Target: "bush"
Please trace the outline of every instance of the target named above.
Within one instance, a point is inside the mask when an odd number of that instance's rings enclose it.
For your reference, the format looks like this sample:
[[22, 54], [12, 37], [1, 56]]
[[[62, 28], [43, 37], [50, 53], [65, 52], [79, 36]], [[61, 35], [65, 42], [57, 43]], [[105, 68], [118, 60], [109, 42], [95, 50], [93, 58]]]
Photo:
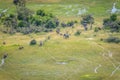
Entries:
[[77, 19], [76, 21], [75, 19], [74, 23], [78, 23]]
[[18, 27], [27, 27], [27, 25], [24, 21], [20, 21], [18, 24]]
[[61, 24], [62, 27], [66, 27], [67, 26], [63, 21]]
[[22, 14], [18, 14], [17, 19], [19, 20], [23, 20], [24, 18]]
[[115, 41], [115, 43], [120, 43], [120, 39], [118, 38], [116, 38]]
[[30, 45], [36, 45], [37, 43], [35, 39], [34, 39], [30, 41]]
[[75, 24], [73, 23], [75, 22], [71, 21], [67, 23], [67, 26], [73, 26]]
[[37, 19], [36, 19], [34, 24], [37, 26], [41, 26], [42, 25], [42, 21]]
[[11, 18], [15, 18], [15, 15], [14, 14], [10, 14], [9, 17]]
[[111, 18], [107, 18], [103, 20], [103, 25], [104, 29], [106, 29], [111, 30], [109, 31], [113, 33], [114, 32], [119, 32], [120, 30], [120, 21], [118, 20], [117, 19], [117, 15], [115, 14], [113, 14], [109, 17]]
[[116, 21], [117, 19], [117, 15], [116, 14], [112, 14], [110, 17], [111, 22], [112, 21]]
[[54, 21], [53, 20], [49, 20], [45, 25], [46, 28], [56, 28], [57, 27]]
[[99, 31], [98, 27], [95, 27], [94, 32], [98, 32]]
[[78, 29], [74, 35], [77, 36], [79, 36], [81, 33], [80, 29], [79, 31]]
[[37, 10], [36, 14], [43, 17], [44, 16], [46, 16], [45, 11], [40, 9], [41, 10]]
[[120, 43], [120, 38], [116, 37], [108, 37], [105, 41], [109, 43]]
[[103, 41], [105, 39], [101, 38], [100, 41]]

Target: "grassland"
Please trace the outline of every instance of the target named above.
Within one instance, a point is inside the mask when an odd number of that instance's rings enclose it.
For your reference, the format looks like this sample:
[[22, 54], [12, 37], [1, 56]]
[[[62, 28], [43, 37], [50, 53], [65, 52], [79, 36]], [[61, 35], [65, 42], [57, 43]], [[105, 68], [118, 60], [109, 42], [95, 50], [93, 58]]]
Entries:
[[[39, 9], [45, 9], [45, 11], [50, 12], [51, 12], [55, 15], [59, 17], [76, 17], [80, 16], [78, 14], [79, 10], [83, 10], [85, 8], [86, 10], [86, 14], [91, 14], [97, 17], [100, 16], [98, 17], [103, 17], [104, 15], [104, 18], [107, 14], [107, 16], [110, 15], [110, 11], [112, 8], [112, 6], [114, 2], [114, 0], [91, 0], [93, 1], [89, 0], [84, 0], [86, 1], [82, 0], [29, 0], [27, 4], [28, 8], [34, 11], [35, 11]], [[11, 13], [15, 12], [15, 7], [12, 3], [12, 0], [7, 0], [3, 1], [1, 0], [0, 3], [0, 9], [5, 9], [9, 8], [9, 11], [7, 12]], [[116, 5], [119, 10], [120, 8], [120, 2], [118, 1], [117, 5]], [[7, 6], [4, 6], [5, 5]]]
[[[20, 33], [17, 33], [13, 35], [6, 34], [0, 33], [0, 57], [2, 57], [4, 53], [8, 53], [8, 57], [5, 61], [5, 64], [1, 67], [0, 68], [0, 80], [119, 80], [120, 78], [120, 69], [116, 70], [114, 74], [111, 76], [112, 72], [120, 65], [120, 44], [111, 43], [107, 43], [99, 40], [102, 38], [105, 38], [109, 36], [115, 36], [120, 37], [120, 33], [114, 33], [112, 34], [107, 32], [101, 31], [96, 33], [92, 30], [85, 32], [78, 23], [74, 28], [67, 28], [61, 29], [62, 33], [64, 33], [68, 30], [71, 35], [69, 39], [64, 39], [63, 36], [57, 35], [55, 31], [54, 31], [50, 33], [43, 33], [45, 32], [34, 34], [24, 35]], [[27, 7], [35, 11], [41, 8], [47, 10], [45, 11], [51, 12], [60, 18], [61, 21], [75, 20], [79, 21], [80, 17], [81, 16], [77, 16], [78, 10], [80, 8], [84, 8], [88, 9], [88, 13], [93, 14], [95, 17], [96, 23], [95, 21], [94, 27], [101, 26], [102, 26], [102, 20], [104, 17], [108, 17], [109, 13], [105, 12], [111, 8], [114, 1], [115, 0], [70, 0], [37, 0], [29, 0]], [[15, 11], [15, 7], [12, 5], [11, 0], [0, 0], [0, 9], [4, 9], [9, 8], [9, 13], [13, 13]], [[49, 36], [51, 36], [51, 39], [45, 42], [44, 46], [40, 47], [39, 44], [40, 40], [44, 40]], [[38, 44], [34, 46], [30, 46], [29, 43], [32, 39], [36, 39]], [[79, 28], [82, 32], [80, 36], [74, 36], [74, 34]], [[24, 46], [24, 50], [18, 50], [19, 46]], [[97, 69], [97, 73], [95, 73], [95, 69], [100, 65], [101, 65], [101, 67]], [[2, 45], [3, 41], [5, 41], [7, 45]], [[109, 53], [112, 53], [112, 57], [110, 57]], [[69, 15], [64, 13], [69, 12]], [[117, 7], [120, 8], [119, 4]], [[74, 12], [71, 11], [74, 9]], [[120, 2], [117, 3], [120, 4]]]
[[[105, 36], [109, 36], [109, 34], [102, 31], [98, 33], [93, 33], [93, 31], [88, 31], [87, 33], [83, 31], [81, 35], [77, 37], [73, 35], [76, 29], [77, 28], [73, 29], [67, 28], [69, 29], [64, 29], [63, 32], [67, 31], [65, 30], [69, 30], [71, 34], [71, 35], [70, 39], [63, 39], [63, 37], [58, 35], [54, 32], [47, 34], [46, 33], [38, 34], [23, 35], [21, 34], [11, 35], [2, 34], [1, 32], [2, 35], [0, 39], [1, 46], [0, 49], [0, 56], [1, 56], [5, 53], [6, 53], [10, 54], [4, 65], [0, 69], [0, 79], [3, 80], [117, 80], [120, 78], [119, 76], [120, 72], [118, 69], [113, 76], [110, 76], [115, 69], [114, 65], [118, 66], [120, 60], [119, 55], [120, 49], [119, 51], [120, 45], [118, 44], [110, 44], [100, 41], [100, 38], [104, 38]], [[45, 43], [43, 47], [39, 47], [39, 43], [38, 44], [34, 46], [30, 46], [29, 44], [29, 40], [36, 39], [38, 43], [40, 40], [46, 40], [44, 39], [48, 37], [46, 36], [51, 36], [51, 39], [46, 42]], [[95, 68], [100, 65], [102, 66], [97, 70], [99, 72], [97, 73], [94, 72]], [[18, 49], [20, 45], [24, 46], [24, 47], [23, 51]], [[111, 59], [109, 56], [109, 51], [114, 55]], [[6, 45], [2, 45], [2, 41], [6, 41]], [[111, 35], [120, 35], [115, 33]], [[95, 38], [94, 34], [95, 35], [97, 36]], [[102, 55], [105, 54], [105, 56]], [[102, 46], [103, 48], [100, 47]]]

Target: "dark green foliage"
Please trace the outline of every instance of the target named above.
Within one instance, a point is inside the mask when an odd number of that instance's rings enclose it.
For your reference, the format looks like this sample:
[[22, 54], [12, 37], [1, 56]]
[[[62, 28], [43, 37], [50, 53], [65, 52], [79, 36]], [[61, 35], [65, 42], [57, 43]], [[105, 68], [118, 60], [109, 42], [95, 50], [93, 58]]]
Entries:
[[120, 43], [120, 38], [116, 37], [107, 37], [109, 38], [105, 39], [106, 42], [113, 43]]
[[37, 26], [41, 26], [42, 25], [42, 21], [40, 19], [36, 19], [34, 24]]
[[78, 23], [79, 22], [75, 20], [74, 23]]
[[37, 43], [35, 39], [34, 39], [30, 41], [30, 45], [36, 45]]
[[18, 23], [18, 27], [28, 27], [26, 23], [27, 22], [21, 21]]
[[56, 24], [53, 20], [49, 20], [45, 25], [46, 28], [56, 28]]
[[60, 28], [57, 28], [56, 31], [57, 34], [60, 34]]
[[100, 41], [103, 41], [105, 39], [101, 38]]
[[26, 0], [13, 0], [13, 4], [17, 6], [25, 6], [26, 2]]
[[[34, 13], [25, 6], [26, 2], [25, 0], [13, 0], [14, 5], [15, 3], [16, 9], [16, 13], [17, 11], [16, 15], [12, 14], [8, 15], [10, 16], [6, 15], [4, 17], [0, 18], [1, 19], [1, 23], [3, 23], [6, 27], [6, 32], [11, 29], [11, 31], [15, 30], [13, 31], [16, 32], [20, 32], [24, 34], [28, 34], [33, 32], [37, 33], [38, 32], [44, 31], [49, 32], [51, 31], [48, 29], [52, 29], [57, 27], [58, 25], [59, 27], [59, 20], [51, 13], [47, 13], [43, 10], [40, 10], [42, 9], [36, 11], [36, 14], [32, 14]], [[44, 28], [46, 29], [41, 29]], [[8, 29], [9, 27], [10, 29]]]
[[17, 17], [13, 14], [10, 14], [9, 16], [10, 18], [14, 18]]
[[37, 19], [35, 21], [35, 25], [38, 25], [36, 26], [40, 25], [40, 26], [44, 25], [45, 28], [57, 28], [55, 27], [59, 26], [59, 20], [52, 15], [54, 14], [49, 13], [45, 13], [45, 11], [40, 9], [41, 10], [39, 10], [35, 13], [39, 16], [41, 17], [37, 17]]
[[24, 16], [23, 15], [19, 13], [17, 16], [17, 19], [20, 20], [24, 20]]
[[109, 32], [119, 32], [120, 30], [120, 21], [118, 19], [117, 21], [117, 16], [118, 15], [114, 14], [109, 17], [111, 18], [107, 18], [103, 20], [103, 25], [104, 29], [107, 29], [111, 31]]
[[[13, 14], [11, 14], [7, 16], [4, 16], [4, 20], [3, 18], [2, 22], [5, 26], [6, 27], [8, 28], [6, 30], [7, 32], [8, 33], [12, 34], [16, 32], [17, 31], [13, 30], [17, 28], [17, 20], [15, 15]], [[8, 29], [9, 29], [10, 30], [8, 30]]]
[[117, 15], [116, 14], [112, 14], [110, 17], [111, 22], [112, 21], [116, 21], [117, 19]]
[[94, 32], [98, 32], [99, 30], [98, 26], [97, 28], [96, 26], [94, 29]]
[[16, 6], [19, 2], [19, 0], [13, 0], [13, 2]]
[[61, 24], [62, 27], [66, 27], [67, 25], [67, 23], [66, 25], [63, 21]]
[[46, 15], [45, 11], [40, 9], [41, 10], [37, 10], [36, 14], [43, 17], [43, 16], [47, 16]]
[[77, 36], [79, 36], [81, 33], [81, 31], [79, 30], [77, 30], [74, 35]]
[[58, 19], [54, 18], [56, 19], [54, 20], [57, 28], [58, 25], [59, 27], [59, 23], [60, 23]]
[[74, 23], [75, 22], [71, 21], [67, 23], [67, 26], [71, 26], [70, 27], [74, 25]]
[[88, 24], [90, 24], [90, 29], [92, 29], [92, 25], [94, 24], [94, 17], [91, 15], [86, 15], [82, 17], [81, 23], [84, 27], [85, 30], [89, 29], [87, 27]]
[[111, 22], [112, 21], [108, 18], [107, 18], [103, 20], [103, 25], [105, 25], [105, 26], [110, 24]]

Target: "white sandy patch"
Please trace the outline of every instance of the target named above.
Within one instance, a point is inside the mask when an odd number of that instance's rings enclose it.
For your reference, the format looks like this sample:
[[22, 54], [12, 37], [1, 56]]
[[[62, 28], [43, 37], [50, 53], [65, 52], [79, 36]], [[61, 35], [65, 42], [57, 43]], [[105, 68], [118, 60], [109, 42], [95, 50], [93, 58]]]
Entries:
[[120, 65], [117, 67], [116, 68], [112, 73], [111, 76], [113, 76], [118, 69], [119, 71], [120, 66]]
[[86, 40], [94, 40], [94, 38], [86, 38]]
[[55, 63], [63, 65], [68, 64], [67, 62], [57, 62]]
[[82, 9], [79, 9], [77, 15], [81, 15], [86, 13], [87, 12], [86, 8]]
[[5, 62], [3, 58], [1, 61], [0, 67], [4, 65]]
[[94, 70], [95, 73], [99, 73], [98, 72], [97, 70], [101, 67], [101, 64], [99, 64]]

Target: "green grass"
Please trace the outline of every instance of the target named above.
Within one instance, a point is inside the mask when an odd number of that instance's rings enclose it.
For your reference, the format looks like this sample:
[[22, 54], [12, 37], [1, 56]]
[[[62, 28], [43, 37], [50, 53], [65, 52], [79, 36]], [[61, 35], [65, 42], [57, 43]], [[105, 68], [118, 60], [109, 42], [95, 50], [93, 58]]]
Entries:
[[[97, 17], [106, 16], [110, 15], [110, 12], [107, 12], [112, 9], [112, 7], [114, 0], [99, 0], [101, 1], [95, 0], [84, 0], [86, 1], [82, 0], [69, 0], [71, 1], [66, 0], [62, 1], [64, 0], [56, 0], [48, 1], [50, 0], [42, 2], [42, 0], [38, 0], [34, 1], [30, 0], [32, 1], [28, 1], [27, 6], [30, 9], [34, 11], [38, 10], [39, 9], [45, 9], [45, 11], [50, 12], [54, 14], [59, 17], [78, 17], [78, 11], [83, 9], [86, 8], [87, 12], [86, 14], [91, 14]], [[11, 13], [15, 12], [15, 6], [13, 5], [11, 0], [7, 1], [0, 1], [0, 9], [4, 9], [9, 8], [9, 11], [7, 12]], [[120, 3], [118, 0], [117, 6], [118, 10], [120, 7]], [[4, 6], [5, 5], [7, 6]]]
[[[88, 30], [90, 31], [85, 32], [81, 26], [77, 24], [74, 29], [68, 28], [61, 29], [62, 33], [64, 33], [68, 30], [71, 34], [70, 39], [63, 39], [63, 37], [56, 34], [55, 31], [51, 33], [43, 33], [35, 34], [23, 35], [19, 33], [12, 35], [0, 33], [0, 54], [1, 60], [3, 53], [8, 53], [8, 57], [5, 62], [5, 64], [1, 67], [0, 68], [0, 80], [119, 80], [120, 78], [120, 70], [117, 70], [113, 76], [111, 78], [110, 76], [113, 70], [115, 70], [112, 63], [114, 63], [117, 67], [119, 64], [120, 60], [119, 55], [120, 57], [120, 44], [108, 43], [107, 43], [100, 41], [101, 38], [105, 38], [111, 35], [119, 37], [120, 33], [115, 33], [111, 34], [103, 31], [97, 32], [99, 33], [94, 33], [93, 30]], [[110, 14], [106, 12], [107, 10], [111, 9], [113, 4], [114, 0], [61, 0], [47, 0], [47, 2], [42, 0], [29, 0], [27, 7], [32, 10], [35, 11], [39, 9], [45, 9], [46, 12], [51, 12], [61, 19], [61, 21], [75, 20], [79, 21], [80, 17], [81, 16], [77, 16], [77, 15], [79, 8], [84, 8], [84, 7], [89, 11], [86, 13], [93, 14], [95, 17], [95, 21], [94, 27], [96, 27], [101, 26], [103, 17], [108, 17]], [[8, 14], [9, 13], [14, 13], [15, 11], [15, 6], [12, 4], [11, 0], [0, 0], [0, 9], [4, 9], [9, 8]], [[51, 36], [51, 39], [46, 42], [45, 43], [43, 47], [39, 47], [39, 44], [40, 40], [44, 40], [48, 37], [46, 36]], [[32, 39], [36, 39], [38, 44], [34, 46], [30, 46], [29, 43]], [[80, 36], [74, 36], [74, 34], [79, 28], [82, 32]], [[94, 69], [100, 64], [102, 65], [98, 70], [98, 74], [94, 73]], [[108, 55], [108, 50], [112, 52], [113, 54], [113, 58], [109, 58]], [[19, 50], [19, 45], [25, 46], [23, 50]], [[7, 45], [2, 45], [3, 41], [5, 41]], [[104, 52], [105, 55], [106, 53], [107, 58], [102, 56]], [[119, 3], [120, 5], [120, 2], [118, 2], [117, 7], [120, 8]], [[66, 12], [70, 12], [67, 15]], [[59, 64], [61, 63], [67, 63], [65, 64]], [[102, 49], [101, 46], [104, 48], [106, 49]], [[92, 40], [89, 39], [92, 38]]]
[[[53, 32], [54, 33], [46, 34], [34, 34], [26, 35], [18, 34], [10, 36], [5, 34], [0, 33], [2, 34], [0, 41], [1, 45], [0, 50], [0, 56], [2, 56], [5, 52], [9, 54], [9, 56], [6, 60], [6, 62], [4, 66], [0, 68], [0, 79], [5, 80], [67, 80], [116, 80], [120, 78], [119, 76], [120, 72], [118, 70], [111, 78], [110, 76], [111, 72], [115, 69], [114, 68], [111, 62], [104, 58], [100, 53], [105, 53], [108, 51], [105, 51], [97, 45], [95, 45], [96, 42], [100, 45], [107, 49], [108, 49], [114, 53], [114, 58], [116, 61], [112, 61], [117, 65], [118, 65], [117, 61], [120, 61], [119, 57], [118, 57], [120, 50], [118, 49], [120, 46], [117, 44], [110, 44], [99, 41], [100, 36], [101, 37], [105, 36], [109, 35], [107, 33], [99, 32], [99, 34], [97, 34], [91, 31], [86, 32], [88, 33], [84, 32], [83, 31], [81, 35], [77, 37], [72, 33], [73, 35], [69, 38], [71, 39], [64, 39]], [[40, 40], [44, 40], [48, 35], [51, 35], [51, 40], [47, 41], [44, 45], [43, 47], [39, 47], [38, 44], [34, 46], [29, 46], [29, 42], [32, 38], [36, 39], [38, 43]], [[96, 75], [94, 72], [95, 67], [99, 65], [100, 63], [102, 66], [99, 70], [98, 68], [98, 72]], [[19, 45], [23, 45], [25, 49], [21, 50], [18, 50]], [[2, 44], [3, 39], [7, 43], [6, 45], [2, 45]], [[87, 38], [91, 37], [95, 40], [90, 40]], [[94, 33], [98, 36], [97, 37], [93, 37]], [[68, 64], [61, 64], [59, 63], [64, 62]], [[88, 36], [89, 33], [93, 33], [93, 34], [92, 34]], [[116, 48], [113, 50], [114, 46]], [[33, 36], [33, 38], [30, 37]]]

